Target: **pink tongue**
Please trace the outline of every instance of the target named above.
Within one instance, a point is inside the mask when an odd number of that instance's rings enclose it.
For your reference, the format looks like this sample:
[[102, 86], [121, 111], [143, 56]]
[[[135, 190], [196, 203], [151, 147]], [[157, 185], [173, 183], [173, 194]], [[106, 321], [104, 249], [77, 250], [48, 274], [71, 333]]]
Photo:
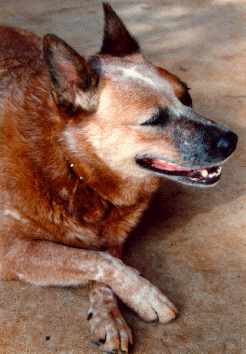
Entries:
[[190, 171], [190, 169], [188, 168], [182, 167], [169, 162], [153, 158], [154, 159], [145, 159], [147, 163], [148, 162], [151, 163], [151, 166], [162, 170], [175, 171]]

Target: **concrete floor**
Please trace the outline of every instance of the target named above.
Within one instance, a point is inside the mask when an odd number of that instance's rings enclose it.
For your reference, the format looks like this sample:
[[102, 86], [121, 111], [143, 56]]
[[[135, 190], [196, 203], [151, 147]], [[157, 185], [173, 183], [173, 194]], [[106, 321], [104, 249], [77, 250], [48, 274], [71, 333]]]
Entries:
[[[246, 1], [208, 0], [184, 1], [180, 0], [120, 1], [110, 0], [110, 2], [139, 41], [148, 59], [176, 74], [190, 86], [195, 108], [203, 115], [225, 124], [239, 134], [239, 143], [237, 151], [224, 167], [222, 180], [216, 187], [205, 189], [192, 188], [164, 181], [138, 228], [134, 232], [126, 247], [125, 262], [134, 267], [163, 290], [182, 312], [177, 320], [167, 325], [145, 323], [122, 304], [122, 310], [133, 331], [134, 339], [133, 354], [246, 354], [246, 318], [245, 295], [246, 273], [245, 269], [246, 233], [246, 71]], [[93, 354], [99, 352], [89, 344], [90, 333], [86, 319], [88, 308], [88, 287], [74, 288], [42, 288], [18, 282], [0, 282], [0, 354], [54, 354]], [[1, 22], [31, 30], [40, 35], [50, 32], [57, 34], [86, 56], [100, 49], [103, 22], [101, 2], [97, 0], [35, 0], [0, 0]]]

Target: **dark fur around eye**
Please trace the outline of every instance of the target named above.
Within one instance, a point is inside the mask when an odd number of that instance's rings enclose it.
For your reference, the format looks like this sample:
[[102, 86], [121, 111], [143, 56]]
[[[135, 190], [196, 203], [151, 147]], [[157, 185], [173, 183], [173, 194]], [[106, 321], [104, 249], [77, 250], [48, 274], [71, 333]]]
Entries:
[[153, 126], [162, 127], [162, 128], [166, 126], [169, 121], [170, 117], [168, 110], [169, 109], [163, 108], [159, 108], [159, 109], [156, 115], [155, 114], [152, 118], [145, 122], [140, 125], [148, 125]]

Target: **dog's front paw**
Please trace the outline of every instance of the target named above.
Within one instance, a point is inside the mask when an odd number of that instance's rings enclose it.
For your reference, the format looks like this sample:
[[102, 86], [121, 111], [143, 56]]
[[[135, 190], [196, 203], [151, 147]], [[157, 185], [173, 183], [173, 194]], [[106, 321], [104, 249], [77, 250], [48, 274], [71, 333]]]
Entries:
[[176, 318], [178, 311], [176, 308], [160, 290], [147, 281], [148, 280], [143, 279], [143, 285], [139, 290], [137, 295], [132, 295], [130, 301], [131, 303], [129, 304], [135, 312], [137, 312], [140, 317], [146, 321], [158, 321], [162, 323], [167, 323]]
[[117, 307], [115, 307], [108, 311], [110, 309], [101, 309], [99, 312], [90, 310], [88, 316], [88, 320], [90, 321], [91, 329], [91, 342], [95, 345], [99, 347], [102, 352], [111, 353], [121, 353], [127, 354], [129, 344], [132, 344], [132, 338], [131, 331], [127, 325], [125, 321]]
[[121, 353], [127, 354], [129, 345], [132, 344], [132, 337], [131, 332], [119, 310], [116, 299], [111, 289], [104, 285], [98, 286], [91, 294], [91, 307], [88, 313], [88, 318], [91, 328], [91, 342], [95, 345], [99, 347], [102, 352], [109, 353]]
[[124, 273], [124, 284], [122, 287], [122, 283], [117, 283], [117, 288], [115, 287], [114, 291], [121, 299], [124, 302], [137, 313], [140, 317], [146, 321], [158, 321], [163, 323], [167, 323], [174, 319], [177, 315], [178, 311], [174, 305], [169, 300], [159, 289], [150, 283], [150, 282], [139, 275], [131, 268], [127, 266]]

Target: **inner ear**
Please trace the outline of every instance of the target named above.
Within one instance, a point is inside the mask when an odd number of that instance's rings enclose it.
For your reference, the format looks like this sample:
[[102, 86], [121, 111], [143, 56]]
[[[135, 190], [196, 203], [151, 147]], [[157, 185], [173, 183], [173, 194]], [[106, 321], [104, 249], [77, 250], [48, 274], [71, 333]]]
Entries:
[[105, 17], [104, 32], [103, 43], [99, 54], [113, 55], [111, 56], [121, 57], [132, 54], [139, 53], [140, 49], [138, 44], [136, 40], [130, 34], [121, 20], [108, 3], [103, 3], [104, 13]]
[[75, 112], [78, 110], [92, 111], [96, 108], [98, 99], [97, 94], [99, 83], [99, 76], [90, 66], [83, 57], [78, 54], [75, 50], [58, 37], [52, 34], [49, 34], [44, 37], [43, 42], [44, 59], [50, 79], [50, 83], [53, 94], [57, 104], [60, 105], [65, 109]]

